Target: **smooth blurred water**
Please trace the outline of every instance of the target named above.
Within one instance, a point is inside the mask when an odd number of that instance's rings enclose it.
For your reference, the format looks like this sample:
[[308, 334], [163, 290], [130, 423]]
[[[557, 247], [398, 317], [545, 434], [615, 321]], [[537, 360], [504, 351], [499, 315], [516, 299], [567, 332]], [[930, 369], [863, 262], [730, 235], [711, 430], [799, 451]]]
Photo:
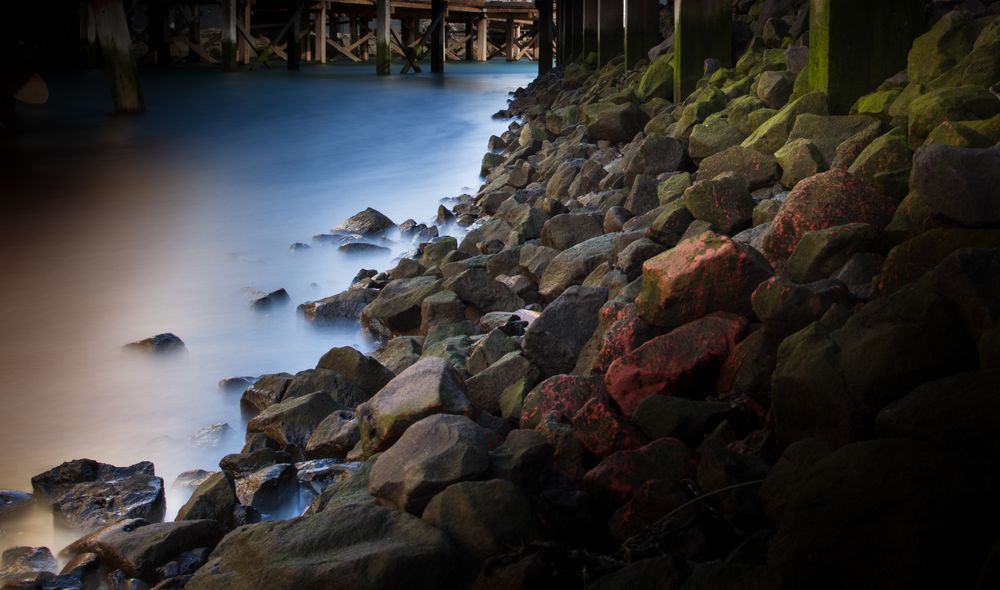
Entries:
[[[448, 64], [447, 75], [374, 77], [371, 66], [307, 66], [303, 71], [224, 74], [207, 68], [143, 73], [142, 81], [148, 112], [136, 119], [110, 116], [108, 91], [99, 72], [47, 75], [52, 97], [48, 107], [19, 111], [20, 130], [0, 136], [0, 237], [4, 249], [0, 267], [0, 488], [30, 489], [29, 477], [61, 462], [84, 457], [121, 465], [152, 459], [168, 487], [179, 472], [192, 468], [217, 469], [218, 458], [241, 447], [244, 428], [236, 395], [217, 390], [221, 377], [310, 369], [331, 346], [353, 345], [366, 350], [372, 345], [357, 328], [317, 329], [296, 316], [295, 304], [340, 292], [360, 268], [388, 268], [403, 245], [390, 255], [356, 256], [314, 243], [311, 251], [291, 252], [290, 243], [305, 242], [369, 205], [396, 220], [430, 221], [440, 199], [474, 190], [487, 139], [507, 126], [489, 116], [504, 105], [507, 93], [534, 77], [534, 64]], [[122, 344], [169, 330], [184, 339], [190, 353], [176, 359], [150, 359], [122, 354]], [[294, 303], [266, 314], [254, 313], [238, 291], [245, 286], [267, 291], [285, 287]], [[233, 432], [216, 447], [195, 447], [188, 439], [199, 428], [224, 421]], [[8, 531], [0, 545], [58, 542]], [[168, 518], [176, 512], [182, 497], [169, 496]]]

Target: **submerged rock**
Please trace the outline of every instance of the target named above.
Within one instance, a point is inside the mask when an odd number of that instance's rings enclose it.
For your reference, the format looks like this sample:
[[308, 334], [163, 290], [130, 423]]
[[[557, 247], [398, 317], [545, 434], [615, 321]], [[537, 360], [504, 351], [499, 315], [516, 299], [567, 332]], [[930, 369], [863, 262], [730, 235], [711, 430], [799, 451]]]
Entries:
[[0, 562], [0, 587], [7, 588], [34, 588], [40, 582], [48, 578], [53, 578], [58, 570], [58, 565], [50, 550], [45, 547], [35, 547], [20, 546], [7, 549], [3, 552]]
[[13, 490], [0, 489], [0, 521], [10, 517], [18, 515], [30, 507], [34, 501], [34, 497], [29, 493]]
[[369, 207], [347, 219], [336, 226], [333, 231], [349, 232], [367, 236], [379, 234], [391, 228], [395, 227], [395, 223], [383, 214], [376, 210]]
[[124, 349], [128, 351], [159, 355], [172, 354], [186, 351], [186, 347], [183, 341], [178, 337], [171, 333], [163, 333], [125, 345]]

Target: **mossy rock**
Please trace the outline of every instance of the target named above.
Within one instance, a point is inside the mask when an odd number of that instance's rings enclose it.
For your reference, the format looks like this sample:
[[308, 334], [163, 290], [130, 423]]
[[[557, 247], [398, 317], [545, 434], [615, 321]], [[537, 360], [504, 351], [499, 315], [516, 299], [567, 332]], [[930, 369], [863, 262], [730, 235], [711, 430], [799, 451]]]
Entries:
[[745, 76], [729, 83], [722, 87], [722, 90], [725, 95], [732, 100], [750, 94], [753, 84], [753, 78], [749, 76]]
[[891, 117], [889, 111], [893, 104], [902, 92], [898, 89], [888, 89], [875, 92], [861, 97], [851, 108], [850, 114], [855, 115], [865, 115], [877, 117], [884, 121], [888, 121]]
[[725, 94], [720, 90], [711, 86], [705, 86], [695, 91], [685, 102], [682, 113], [676, 124], [675, 130], [672, 135], [675, 139], [687, 138], [694, 126], [699, 123], [705, 121], [707, 117], [726, 108], [728, 100]]
[[574, 126], [582, 122], [583, 116], [582, 110], [576, 105], [568, 105], [548, 112], [545, 119], [545, 126], [548, 131], [554, 135], [558, 135], [565, 129], [569, 127]]
[[799, 115], [808, 114], [824, 115], [828, 114], [828, 106], [825, 94], [818, 92], [812, 92], [785, 106], [776, 114], [761, 125], [743, 142], [741, 146], [759, 151], [763, 153], [772, 154], [785, 144]]
[[804, 113], [796, 118], [795, 123], [789, 135], [789, 141], [802, 138], [808, 139], [814, 142], [823, 155], [824, 160], [828, 165], [833, 162], [837, 154], [837, 147], [842, 143], [857, 134], [867, 132], [873, 138], [881, 129], [881, 121], [874, 117], [859, 115], [833, 116], [827, 116]]
[[734, 99], [727, 108], [729, 124], [738, 131], [747, 135], [753, 132], [755, 128], [750, 125], [749, 118], [750, 114], [764, 107], [763, 102], [755, 96], [751, 95], [747, 95]]
[[688, 149], [690, 157], [696, 162], [728, 148], [739, 144], [746, 138], [746, 134], [742, 133], [731, 126], [726, 119], [719, 117], [694, 126], [690, 136]]
[[959, 63], [973, 49], [976, 38], [976, 28], [973, 20], [969, 13], [962, 11], [952, 11], [943, 17], [926, 33], [915, 40], [908, 56], [907, 72], [910, 82], [926, 84], [931, 82]]
[[767, 71], [762, 73], [757, 85], [756, 94], [768, 107], [778, 109], [784, 106], [788, 101], [793, 91], [796, 75], [787, 71]]
[[676, 122], [673, 113], [671, 109], [666, 109], [651, 118], [644, 128], [644, 134], [649, 135], [657, 134], [660, 135], [666, 135], [672, 125]]
[[953, 88], [945, 88], [931, 91], [914, 100], [910, 105], [908, 127], [910, 148], [915, 149], [924, 143], [933, 129], [946, 120], [959, 121], [991, 118], [1000, 113], [1000, 99], [984, 88], [972, 85]]
[[854, 254], [862, 252], [874, 252], [879, 250], [882, 237], [881, 232], [872, 225], [860, 223], [852, 223], [818, 230], [805, 233], [789, 257], [785, 270], [789, 278], [796, 283], [804, 284], [828, 278], [845, 264]]
[[674, 57], [671, 52], [658, 57], [647, 67], [640, 80], [638, 88], [638, 95], [643, 100], [648, 100], [655, 97], [673, 99], [674, 87]]
[[812, 140], [804, 138], [791, 140], [775, 153], [775, 157], [783, 172], [781, 180], [782, 185], [791, 190], [798, 182], [823, 171], [827, 169], [828, 164], [820, 150]]
[[894, 292], [905, 285], [913, 282], [935, 267], [951, 253], [964, 248], [1000, 248], [1000, 230], [988, 229], [936, 228], [918, 235], [890, 251], [883, 265], [879, 280], [879, 292], [884, 295]]
[[987, 148], [996, 145], [1000, 140], [1000, 114], [990, 119], [975, 121], [946, 121], [937, 126], [929, 135], [924, 145], [941, 144], [950, 145], [955, 147], [978, 148]]
[[809, 81], [809, 76], [808, 69], [804, 69], [796, 75], [792, 94], [789, 100], [792, 101], [796, 100], [812, 91]]
[[657, 188], [658, 198], [661, 205], [669, 203], [682, 197], [685, 190], [692, 185], [691, 173], [682, 172], [677, 174], [672, 175], [660, 182]]
[[971, 52], [964, 56], [958, 64], [932, 81], [929, 86], [936, 88], [974, 84], [985, 86], [989, 86], [1000, 79], [1000, 18], [994, 18], [980, 33]]
[[905, 133], [900, 129], [895, 129], [879, 137], [866, 147], [847, 170], [852, 174], [874, 178], [876, 175], [903, 169], [909, 170], [912, 160], [912, 153], [907, 144]]
[[900, 93], [890, 106], [888, 113], [893, 126], [905, 126], [908, 120], [909, 114], [909, 108], [913, 101], [923, 95], [927, 90], [926, 86], [920, 84], [910, 83], [903, 88]]

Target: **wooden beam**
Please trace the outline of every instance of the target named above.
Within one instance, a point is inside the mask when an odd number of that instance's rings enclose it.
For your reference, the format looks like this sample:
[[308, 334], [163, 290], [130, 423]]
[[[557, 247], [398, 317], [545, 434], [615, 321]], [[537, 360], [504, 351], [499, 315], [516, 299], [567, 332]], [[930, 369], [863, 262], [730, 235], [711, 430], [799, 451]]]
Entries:
[[[202, 47], [200, 19], [201, 21], [200, 5], [193, 5], [188, 8], [190, 16], [187, 20], [188, 22], [188, 36], [189, 46], [197, 46], [200, 50]], [[188, 57], [188, 62], [197, 63], [202, 59], [202, 52], [192, 49]], [[209, 63], [219, 63], [214, 58]]]
[[[251, 52], [256, 52], [256, 41], [249, 38], [248, 34], [244, 35], [237, 35], [237, 61], [242, 64], [246, 65], [250, 63], [251, 56]], [[252, 5], [249, 0], [245, 0], [238, 12], [238, 17], [236, 20], [237, 30], [241, 25], [245, 30], [249, 32], [252, 9]], [[235, 3], [237, 0], [227, 0]]]
[[590, 54], [598, 52], [599, 18], [598, 0], [582, 0], [583, 20], [583, 45], [582, 52], [584, 59]]
[[236, 8], [237, 0], [222, 0], [222, 60], [223, 70], [227, 72], [231, 72], [236, 70], [237, 56], [237, 12]]
[[328, 38], [327, 33], [328, 19], [326, 2], [321, 2], [320, 7], [315, 16], [315, 25], [314, 29], [315, 39], [315, 53], [314, 58], [317, 63], [324, 64], [327, 62], [327, 55], [326, 51]]
[[662, 41], [662, 37], [659, 31], [659, 0], [625, 0], [625, 64], [627, 69], [631, 69], [640, 61], [648, 58], [648, 51]]
[[143, 112], [144, 104], [136, 66], [132, 51], [132, 42], [122, 0], [94, 0], [93, 9], [96, 35], [100, 46], [116, 112], [121, 113], [134, 114]]
[[466, 61], [475, 61], [475, 36], [474, 32], [475, 26], [471, 19], [465, 21], [465, 33], [466, 35], [464, 56]]
[[731, 67], [732, 9], [732, 0], [676, 0], [674, 13], [675, 23], [674, 50], [674, 98], [679, 102], [683, 100], [696, 89], [698, 80], [704, 75], [704, 64], [706, 59], [712, 58], [717, 60], [722, 67]]
[[446, 0], [431, 0], [432, 25], [431, 36], [431, 71], [434, 73], [443, 73], [446, 54], [447, 20], [448, 4]]
[[376, 73], [379, 75], [391, 75], [390, 24], [391, 26], [390, 17], [391, 11], [390, 4], [390, 0], [375, 0], [376, 6]]
[[515, 46], [515, 39], [514, 18], [507, 18], [505, 26], [505, 55], [506, 61], [511, 62], [516, 61]]
[[549, 72], [552, 67], [553, 53], [553, 24], [552, 20], [553, 0], [537, 0], [536, 5], [538, 9], [538, 18], [536, 26], [538, 43], [538, 71], [539, 75], [543, 75]]

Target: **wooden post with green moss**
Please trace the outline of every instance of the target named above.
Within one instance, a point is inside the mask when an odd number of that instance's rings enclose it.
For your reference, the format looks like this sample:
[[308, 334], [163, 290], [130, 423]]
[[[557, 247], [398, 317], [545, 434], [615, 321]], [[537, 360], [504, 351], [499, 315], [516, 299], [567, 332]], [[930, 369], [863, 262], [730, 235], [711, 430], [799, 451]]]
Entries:
[[390, 27], [390, 0], [376, 0], [376, 73], [379, 75], [389, 75], [391, 70]]
[[598, 49], [599, 30], [600, 26], [599, 19], [599, 15], [598, 0], [582, 0], [583, 18], [583, 45], [582, 56], [585, 60], [590, 53], [596, 53]]
[[291, 71], [296, 71], [300, 69], [301, 59], [301, 46], [300, 41], [303, 0], [288, 0], [290, 25], [287, 29], [286, 40], [287, 69]]
[[222, 27], [221, 31], [222, 35], [222, 62], [223, 70], [227, 72], [235, 71], [237, 66], [237, 0], [222, 0]]
[[705, 59], [714, 58], [723, 67], [731, 67], [732, 42], [732, 0], [675, 0], [674, 75], [674, 98], [679, 103], [695, 90], [698, 81], [704, 74]]
[[538, 19], [536, 25], [538, 37], [538, 72], [540, 76], [547, 73], [552, 69], [553, 53], [553, 24], [552, 20], [553, 6], [553, 0], [536, 0], [536, 5], [538, 12]]
[[103, 58], [105, 70], [108, 77], [116, 113], [132, 114], [141, 113], [144, 109], [144, 105], [135, 60], [132, 54], [132, 43], [122, 0], [94, 0], [93, 13], [97, 38]]
[[447, 29], [448, 5], [445, 0], [432, 0], [431, 5], [431, 17], [432, 27], [436, 22], [438, 27], [431, 32], [431, 71], [435, 73], [443, 73], [446, 56], [445, 51], [447, 44]]
[[624, 0], [598, 0], [599, 4], [598, 59], [599, 66], [603, 66], [624, 53]]
[[925, 28], [924, 0], [810, 0], [810, 50], [807, 74], [810, 88], [824, 92], [828, 96], [831, 113], [846, 114], [857, 99], [874, 89], [887, 78], [907, 67], [907, 56], [913, 41]]
[[625, 62], [627, 70], [633, 68], [640, 60], [647, 59], [648, 51], [662, 40], [659, 30], [659, 0], [625, 0]]

